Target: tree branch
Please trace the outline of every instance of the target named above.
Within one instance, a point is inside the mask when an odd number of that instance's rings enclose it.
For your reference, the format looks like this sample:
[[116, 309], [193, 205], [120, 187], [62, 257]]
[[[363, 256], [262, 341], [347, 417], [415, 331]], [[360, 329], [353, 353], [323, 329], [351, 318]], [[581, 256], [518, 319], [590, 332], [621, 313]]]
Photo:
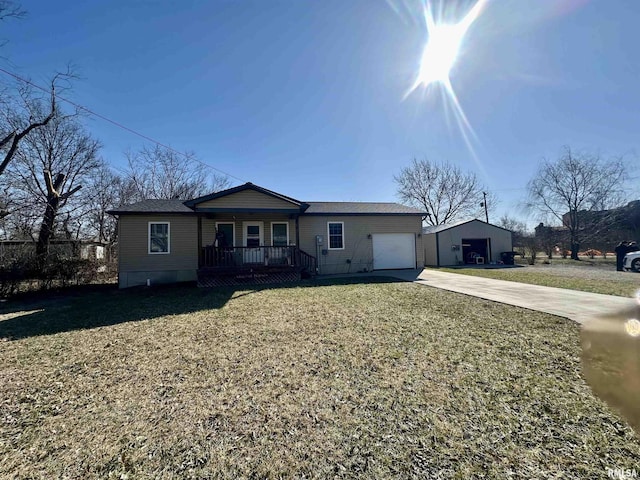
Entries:
[[55, 80], [58, 76], [57, 74], [52, 81], [51, 90], [51, 95], [50, 112], [43, 120], [36, 122], [32, 122], [24, 129], [18, 133], [14, 131], [13, 133], [3, 139], [1, 147], [10, 142], [11, 140], [11, 145], [6, 154], [0, 166], [0, 175], [2, 175], [16, 152], [20, 141], [34, 129], [45, 126], [53, 119], [56, 113], [55, 90]]
[[61, 200], [65, 200], [78, 191], [82, 188], [82, 185], [80, 185], [73, 188], [73, 189], [60, 196]]
[[53, 183], [51, 173], [50, 171], [45, 169], [43, 172], [47, 190], [48, 195], [57, 195], [57, 193]]

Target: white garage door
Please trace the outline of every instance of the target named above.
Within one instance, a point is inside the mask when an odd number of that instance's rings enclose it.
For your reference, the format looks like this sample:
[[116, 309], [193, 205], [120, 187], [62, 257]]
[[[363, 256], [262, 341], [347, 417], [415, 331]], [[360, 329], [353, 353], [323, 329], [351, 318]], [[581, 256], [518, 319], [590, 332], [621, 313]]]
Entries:
[[416, 262], [414, 233], [396, 233], [392, 234], [372, 234], [373, 246], [373, 267], [375, 270], [386, 269], [392, 269], [415, 268]]

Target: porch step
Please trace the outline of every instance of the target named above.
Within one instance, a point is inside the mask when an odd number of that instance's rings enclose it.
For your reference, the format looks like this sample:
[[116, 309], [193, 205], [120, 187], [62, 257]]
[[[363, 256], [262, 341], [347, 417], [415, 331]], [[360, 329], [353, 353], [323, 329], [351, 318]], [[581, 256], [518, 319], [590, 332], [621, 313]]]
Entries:
[[198, 270], [198, 286], [208, 288], [212, 287], [231, 286], [272, 284], [297, 282], [301, 280], [301, 269], [294, 267], [267, 267], [245, 268], [202, 268]]

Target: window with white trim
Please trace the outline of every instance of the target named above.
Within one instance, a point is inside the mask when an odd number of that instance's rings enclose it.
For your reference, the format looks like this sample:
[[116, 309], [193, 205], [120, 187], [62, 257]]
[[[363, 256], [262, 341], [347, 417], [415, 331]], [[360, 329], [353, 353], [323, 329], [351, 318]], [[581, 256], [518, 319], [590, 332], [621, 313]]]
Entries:
[[271, 222], [272, 234], [272, 246], [277, 247], [283, 247], [288, 246], [289, 240], [288, 223], [281, 223]]
[[328, 248], [331, 250], [337, 250], [344, 249], [344, 222], [328, 222]]
[[170, 253], [170, 226], [169, 222], [149, 222], [148, 249], [148, 254], [166, 254]]

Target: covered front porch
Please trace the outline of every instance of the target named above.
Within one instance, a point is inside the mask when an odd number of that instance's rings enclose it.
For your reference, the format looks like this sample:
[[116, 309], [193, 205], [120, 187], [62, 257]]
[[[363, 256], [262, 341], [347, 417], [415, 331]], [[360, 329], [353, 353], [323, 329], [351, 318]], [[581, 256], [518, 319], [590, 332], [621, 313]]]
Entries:
[[198, 275], [198, 285], [207, 287], [228, 285], [277, 283], [298, 281], [304, 275], [315, 275], [317, 267], [316, 258], [301, 250], [297, 245], [299, 238], [298, 220], [297, 215], [272, 213], [266, 215], [262, 212], [245, 212], [229, 213], [209, 212], [198, 217], [199, 238]]
[[232, 285], [247, 283], [273, 283], [299, 280], [302, 274], [316, 275], [316, 258], [300, 250], [299, 215], [305, 211], [308, 205], [272, 191], [247, 183], [247, 184], [186, 202], [186, 206], [193, 208], [198, 215], [198, 283], [203, 286]]
[[280, 247], [227, 247], [221, 248], [213, 245], [209, 245], [202, 248], [202, 259], [198, 272], [198, 286], [220, 286], [225, 285], [278, 283], [299, 281], [303, 275], [311, 276], [316, 273], [316, 258], [294, 246]]

